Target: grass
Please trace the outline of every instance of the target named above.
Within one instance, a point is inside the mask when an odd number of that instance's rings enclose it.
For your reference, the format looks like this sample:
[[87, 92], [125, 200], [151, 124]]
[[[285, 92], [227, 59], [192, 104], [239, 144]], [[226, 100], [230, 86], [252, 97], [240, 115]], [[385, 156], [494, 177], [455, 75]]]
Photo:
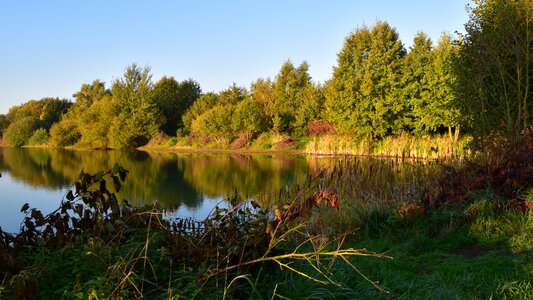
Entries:
[[[526, 216], [514, 213], [504, 212], [497, 216], [481, 214], [470, 220], [466, 219], [460, 210], [455, 208], [436, 210], [412, 219], [408, 222], [402, 222], [387, 213], [380, 214], [369, 211], [361, 226], [343, 246], [356, 249], [369, 249], [393, 257], [393, 259], [369, 259], [355, 256], [352, 261], [362, 274], [372, 280], [378, 281], [380, 286], [387, 290], [389, 294], [380, 291], [371, 286], [357, 273], [341, 265], [335, 268], [332, 279], [340, 284], [341, 288], [313, 283], [302, 278], [293, 276], [286, 278], [287, 283], [278, 285], [278, 292], [295, 298], [316, 298], [385, 299], [392, 298], [409, 299], [528, 299], [533, 292], [533, 265], [531, 260], [532, 238], [522, 236], [533, 232], [531, 213]], [[483, 223], [483, 232], [497, 234], [499, 239], [479, 237], [479, 228]], [[514, 223], [513, 227], [508, 227], [510, 217]], [[505, 232], [504, 236], [499, 235], [501, 231]], [[517, 238], [522, 242], [516, 243]]]

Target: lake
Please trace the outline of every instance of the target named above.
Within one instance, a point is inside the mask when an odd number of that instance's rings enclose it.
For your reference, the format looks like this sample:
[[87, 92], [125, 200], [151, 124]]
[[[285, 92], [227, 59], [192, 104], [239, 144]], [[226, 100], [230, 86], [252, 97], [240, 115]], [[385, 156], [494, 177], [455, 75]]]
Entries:
[[243, 198], [255, 198], [261, 205], [268, 206], [278, 199], [280, 193], [297, 184], [303, 184], [323, 167], [331, 166], [339, 158], [295, 155], [278, 155], [260, 154], [250, 155], [219, 153], [184, 153], [105, 150], [92, 151], [37, 148], [0, 148], [0, 225], [3, 230], [9, 232], [17, 232], [24, 215], [20, 210], [24, 203], [29, 203], [31, 208], [38, 208], [45, 214], [55, 210], [82, 170], [92, 174], [100, 170], [107, 171], [116, 163], [129, 170], [125, 184], [118, 195], [120, 199], [127, 199], [132, 205], [139, 206], [157, 204], [177, 217], [190, 217], [201, 220], [208, 216], [216, 205], [227, 206], [225, 196], [237, 193]]

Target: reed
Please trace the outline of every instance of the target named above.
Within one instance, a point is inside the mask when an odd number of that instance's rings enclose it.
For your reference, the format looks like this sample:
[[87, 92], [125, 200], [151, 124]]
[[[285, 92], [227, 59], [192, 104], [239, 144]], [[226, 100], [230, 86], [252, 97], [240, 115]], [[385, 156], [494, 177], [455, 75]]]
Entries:
[[368, 139], [344, 135], [328, 134], [312, 138], [309, 142], [305, 153], [312, 154], [345, 155], [361, 155], [384, 156], [391, 157], [423, 159], [452, 158], [464, 157], [469, 155], [469, 144], [471, 141], [471, 137], [466, 137], [456, 140], [445, 135], [426, 136], [416, 137], [405, 133], [395, 136], [389, 136], [381, 140], [376, 141]]

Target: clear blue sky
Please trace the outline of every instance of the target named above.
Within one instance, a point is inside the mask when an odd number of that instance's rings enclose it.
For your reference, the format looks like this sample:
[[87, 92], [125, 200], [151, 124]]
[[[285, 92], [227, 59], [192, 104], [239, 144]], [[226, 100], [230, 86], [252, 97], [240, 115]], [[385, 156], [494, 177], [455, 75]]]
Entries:
[[81, 85], [100, 78], [108, 88], [113, 80], [121, 77], [126, 67], [134, 62], [142, 66], [147, 65], [151, 67], [154, 82], [164, 75], [173, 76], [179, 81], [191, 78], [199, 82], [203, 91], [219, 91], [235, 83], [247, 87], [258, 78], [274, 78], [285, 60], [290, 59], [297, 65], [305, 59], [310, 65], [310, 73], [315, 81], [322, 82], [329, 79], [345, 37], [360, 25], [371, 25], [377, 20], [387, 21], [397, 29], [404, 44], [408, 47], [416, 31], [423, 30], [436, 42], [442, 32], [464, 32], [464, 24], [468, 18], [465, 7], [469, 0], [396, 0], [350, 1], [280, 0], [260, 1], [244, 0], [122, 1], [25, 0], [21, 1], [0, 0], [0, 113], [7, 113], [9, 107], [34, 99], [49, 97], [71, 98]]

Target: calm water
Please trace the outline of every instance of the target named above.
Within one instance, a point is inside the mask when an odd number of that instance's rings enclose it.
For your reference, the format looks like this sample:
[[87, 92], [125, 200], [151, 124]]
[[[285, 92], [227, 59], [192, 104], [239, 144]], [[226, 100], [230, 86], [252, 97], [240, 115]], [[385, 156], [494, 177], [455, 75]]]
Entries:
[[162, 207], [173, 211], [176, 216], [204, 219], [216, 205], [225, 205], [223, 196], [237, 192], [245, 198], [254, 197], [265, 205], [275, 200], [280, 191], [288, 189], [291, 185], [303, 183], [323, 166], [330, 165], [335, 159], [302, 156], [270, 155], [203, 154], [195, 153], [150, 153], [138, 151], [77, 151], [54, 149], [28, 149], [0, 148], [0, 225], [4, 231], [17, 232], [23, 215], [19, 210], [25, 202], [47, 213], [57, 208], [62, 198], [77, 178], [81, 170], [92, 173], [102, 170], [109, 170], [116, 162], [130, 171], [118, 198], [127, 199], [134, 205], [141, 205], [157, 203]]

